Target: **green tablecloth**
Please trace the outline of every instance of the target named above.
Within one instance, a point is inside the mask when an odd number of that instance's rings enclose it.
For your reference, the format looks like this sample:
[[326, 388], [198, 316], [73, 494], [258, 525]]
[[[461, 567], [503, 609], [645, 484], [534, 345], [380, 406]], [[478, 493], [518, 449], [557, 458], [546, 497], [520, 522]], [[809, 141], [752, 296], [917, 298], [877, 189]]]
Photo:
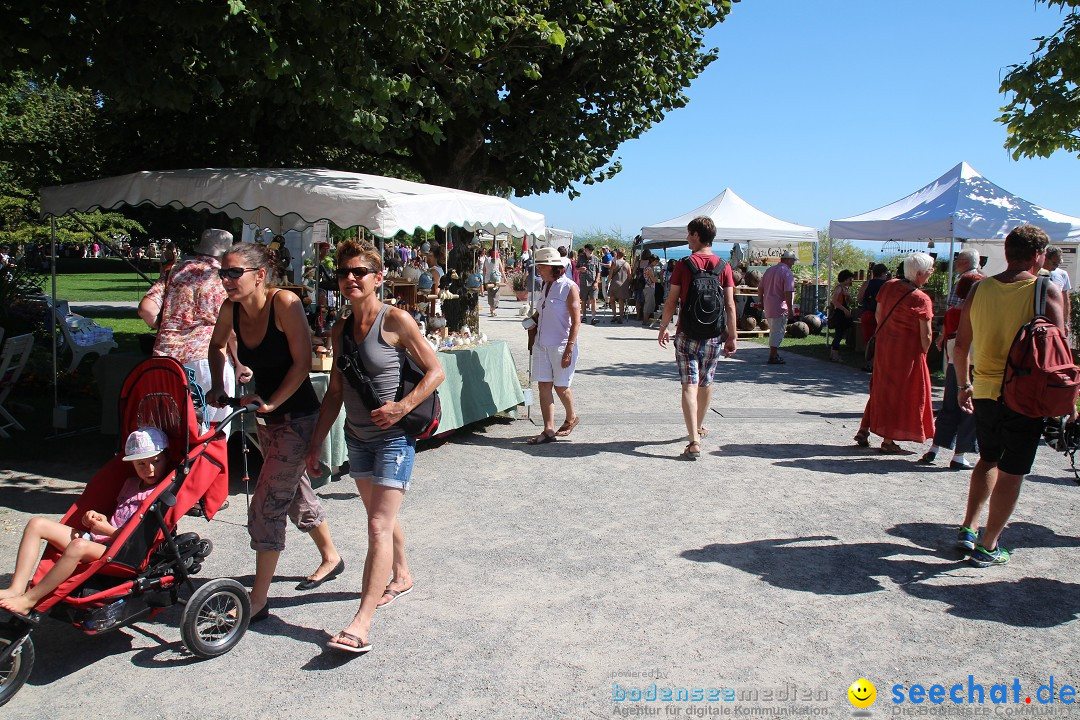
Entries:
[[[320, 457], [321, 476], [309, 478], [314, 489], [324, 486], [337, 477], [331, 477], [340, 473], [341, 467], [348, 459], [348, 455], [344, 437], [345, 421], [344, 409], [342, 408], [322, 445]], [[330, 372], [312, 372], [309, 376], [318, 399], [322, 400], [328, 388]]]
[[505, 341], [493, 341], [477, 347], [447, 352], [438, 352], [437, 356], [447, 378], [439, 388], [442, 409], [442, 420], [437, 432], [443, 433], [486, 418], [524, 403], [524, 397], [512, 355]]

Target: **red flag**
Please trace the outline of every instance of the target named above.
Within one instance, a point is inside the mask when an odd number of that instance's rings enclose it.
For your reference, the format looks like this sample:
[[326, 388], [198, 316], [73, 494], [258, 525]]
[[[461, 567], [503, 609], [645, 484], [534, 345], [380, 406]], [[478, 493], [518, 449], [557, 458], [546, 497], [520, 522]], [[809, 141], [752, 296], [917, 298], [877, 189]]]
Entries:
[[523, 254], [528, 251], [528, 247], [527, 236], [523, 234], [522, 247], [522, 252]]

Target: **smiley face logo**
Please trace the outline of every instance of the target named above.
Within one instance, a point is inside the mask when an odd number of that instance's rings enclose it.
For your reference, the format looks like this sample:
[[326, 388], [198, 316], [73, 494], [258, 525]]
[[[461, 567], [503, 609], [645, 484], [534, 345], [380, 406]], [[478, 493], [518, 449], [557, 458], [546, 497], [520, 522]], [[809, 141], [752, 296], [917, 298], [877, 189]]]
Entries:
[[876, 699], [876, 689], [874, 685], [864, 678], [860, 678], [849, 687], [847, 694], [851, 704], [857, 708], [864, 709], [872, 705]]

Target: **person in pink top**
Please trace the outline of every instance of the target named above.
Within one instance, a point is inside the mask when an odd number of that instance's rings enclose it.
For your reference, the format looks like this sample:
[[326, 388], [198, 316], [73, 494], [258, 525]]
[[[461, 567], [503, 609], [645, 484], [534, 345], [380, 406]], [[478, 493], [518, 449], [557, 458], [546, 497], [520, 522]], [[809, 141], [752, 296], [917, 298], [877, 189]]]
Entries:
[[758, 301], [763, 305], [764, 317], [769, 321], [770, 335], [770, 355], [767, 364], [784, 364], [785, 362], [778, 352], [786, 330], [788, 316], [794, 309], [794, 275], [792, 269], [796, 259], [795, 253], [790, 250], [784, 250], [781, 256], [780, 262], [767, 269], [761, 278], [758, 288]]
[[[118, 495], [116, 508], [110, 519], [92, 509], [83, 514], [82, 523], [88, 532], [84, 533], [67, 525], [42, 517], [34, 517], [27, 523], [17, 555], [15, 570], [8, 588], [0, 591], [0, 606], [12, 613], [25, 616], [43, 598], [71, 576], [79, 563], [96, 560], [104, 554], [111, 539], [135, 513], [159, 482], [170, 474], [165, 452], [168, 444], [166, 435], [158, 428], [144, 427], [132, 432], [126, 440], [124, 460], [132, 463], [136, 475], [126, 480]], [[63, 553], [41, 581], [28, 590], [27, 586], [38, 564], [42, 539]]]
[[[208, 229], [202, 232], [200, 241], [194, 248], [194, 256], [177, 263], [169, 274], [154, 284], [141, 301], [138, 309], [139, 315], [148, 326], [157, 330], [153, 355], [171, 357], [195, 372], [196, 382], [206, 391], [212, 386], [208, 360], [208, 350], [220, 309], [226, 298], [226, 293], [218, 274], [221, 267], [220, 258], [233, 246], [233, 235], [226, 230]], [[236, 363], [235, 339], [229, 342], [230, 363], [226, 363], [224, 382], [228, 392], [232, 393], [235, 364], [237, 381], [242, 384], [251, 380], [251, 370]], [[211, 420], [221, 419], [229, 409], [212, 409]]]

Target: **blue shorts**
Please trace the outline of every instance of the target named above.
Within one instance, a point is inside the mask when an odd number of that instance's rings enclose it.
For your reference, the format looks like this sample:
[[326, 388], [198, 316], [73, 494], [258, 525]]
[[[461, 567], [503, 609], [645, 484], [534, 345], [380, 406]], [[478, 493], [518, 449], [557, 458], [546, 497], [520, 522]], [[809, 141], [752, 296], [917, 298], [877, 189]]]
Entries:
[[345, 436], [350, 466], [350, 475], [355, 479], [368, 479], [374, 484], [404, 490], [408, 488], [415, 457], [415, 439], [405, 435], [393, 438], [366, 442], [355, 438], [346, 431]]

